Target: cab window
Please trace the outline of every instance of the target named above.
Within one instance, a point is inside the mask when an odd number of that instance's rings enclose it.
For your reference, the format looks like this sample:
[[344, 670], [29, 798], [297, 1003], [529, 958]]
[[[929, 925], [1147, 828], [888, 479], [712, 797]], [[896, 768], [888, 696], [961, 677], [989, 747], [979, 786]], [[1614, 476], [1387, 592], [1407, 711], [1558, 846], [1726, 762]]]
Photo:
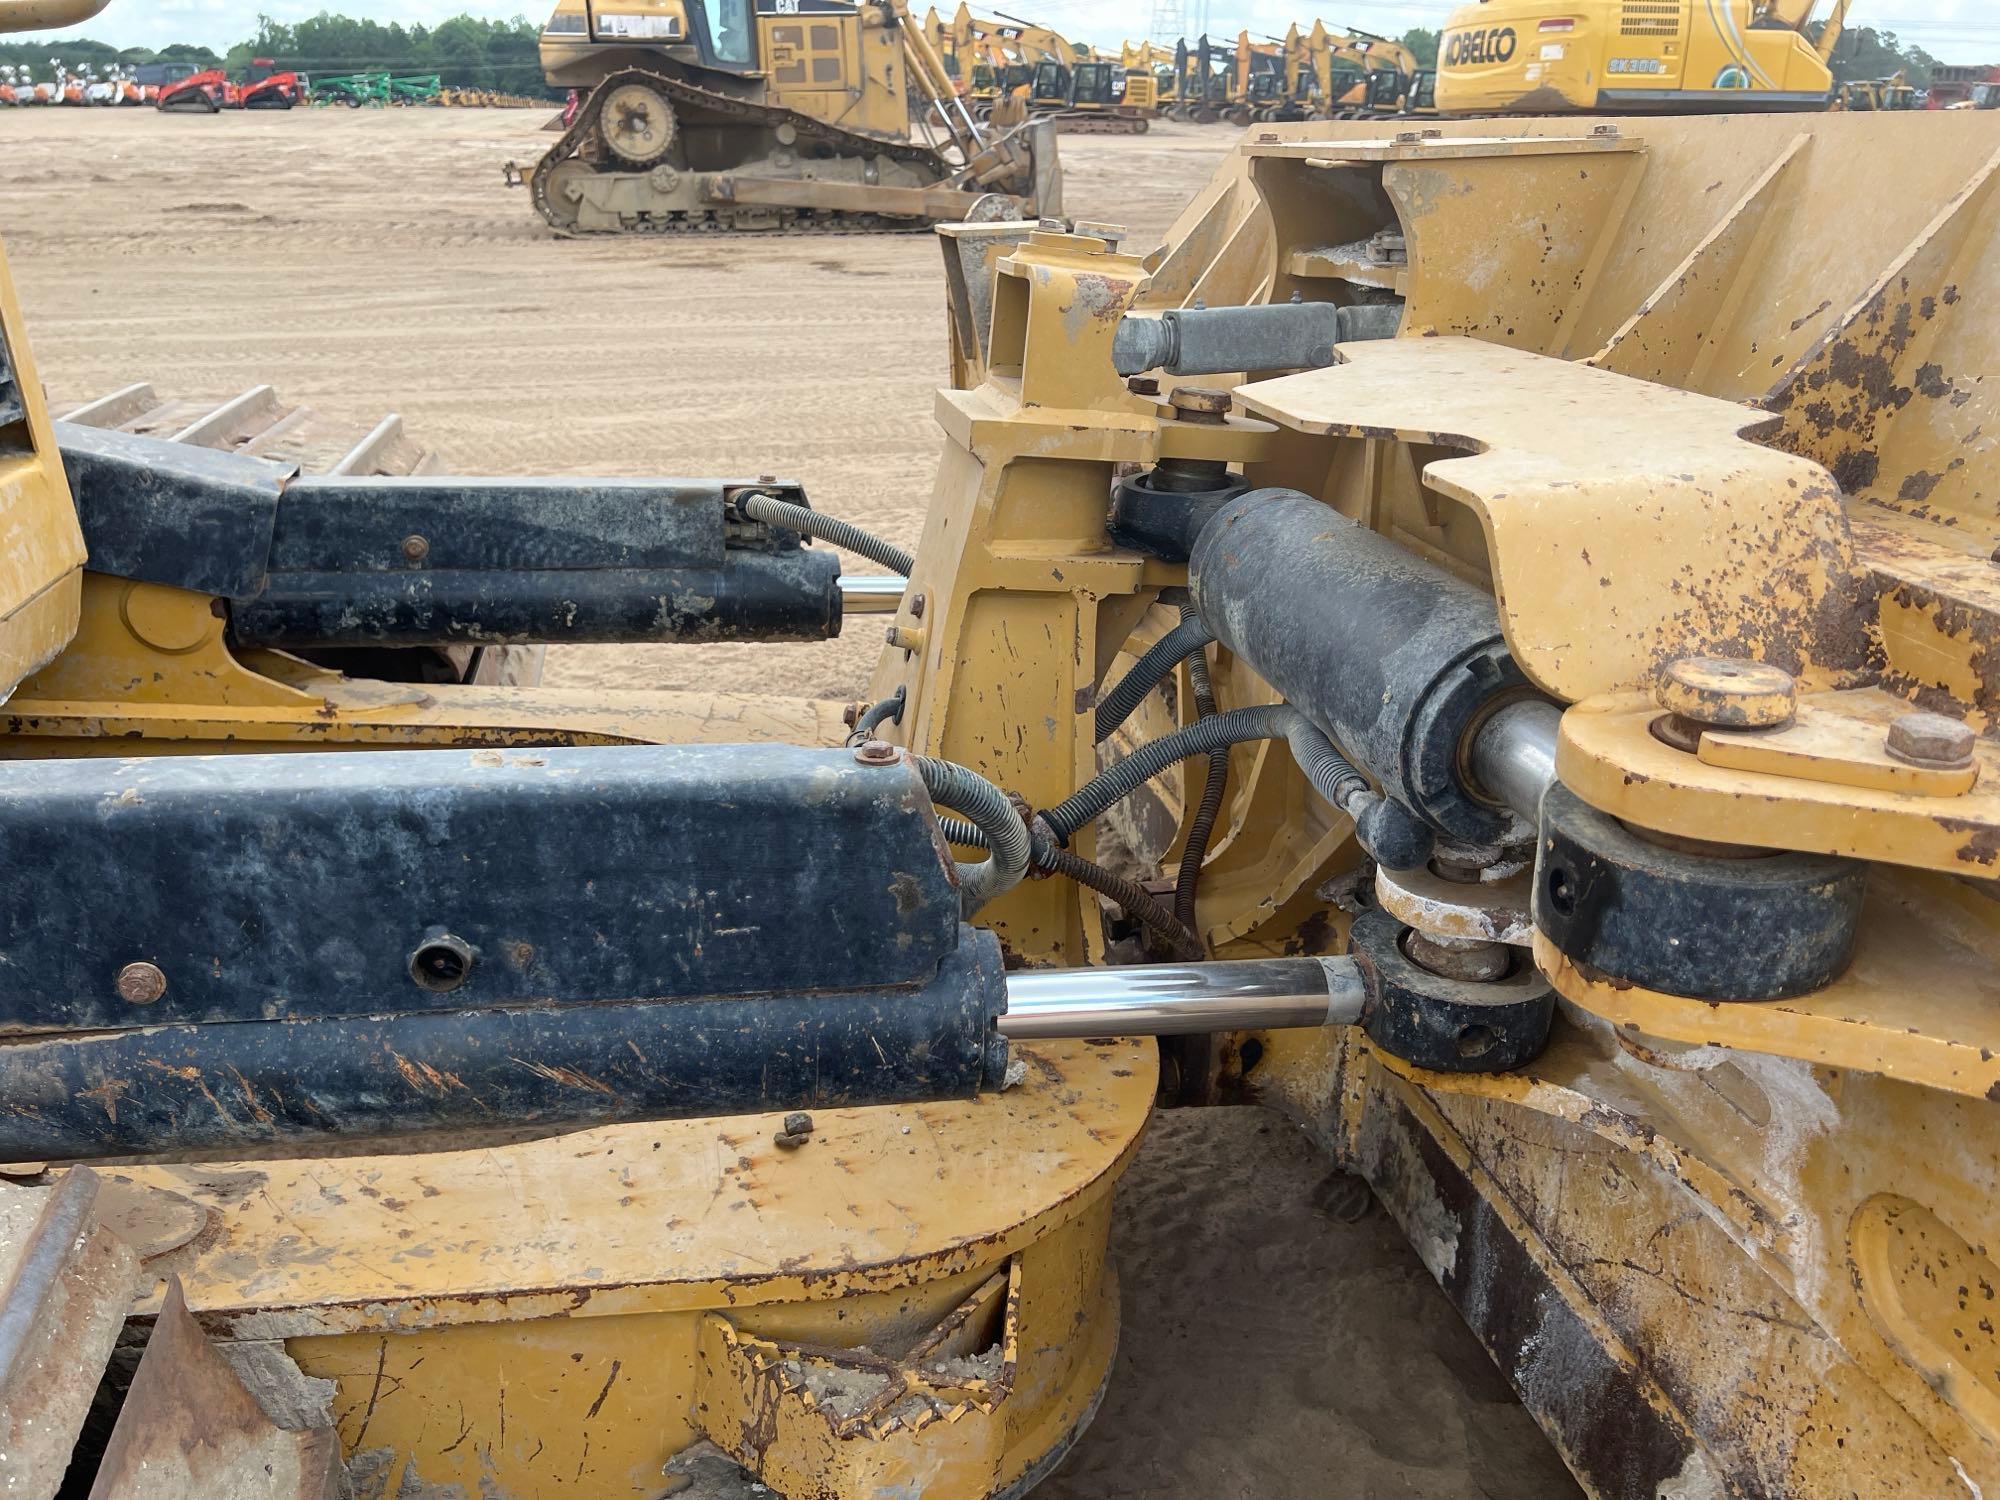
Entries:
[[721, 64], [747, 67], [754, 62], [754, 18], [752, 12], [753, 0], [704, 0], [699, 9], [700, 23], [704, 29], [707, 50]]

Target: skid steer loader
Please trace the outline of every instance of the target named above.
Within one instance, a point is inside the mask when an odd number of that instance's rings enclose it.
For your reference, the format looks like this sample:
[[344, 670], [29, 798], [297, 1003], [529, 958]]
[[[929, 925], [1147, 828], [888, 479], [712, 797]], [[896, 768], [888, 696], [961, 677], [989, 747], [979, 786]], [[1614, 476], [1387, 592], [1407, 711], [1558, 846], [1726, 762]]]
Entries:
[[577, 91], [581, 103], [552, 147], [530, 168], [507, 164], [508, 181], [526, 185], [537, 211], [560, 233], [909, 229], [944, 220], [1061, 212], [1061, 181], [1053, 125], [1029, 125], [1001, 131], [977, 120], [960, 96], [943, 60], [901, 0], [819, 0], [805, 7], [732, 0], [561, 0], [544, 28], [541, 50], [548, 83]]
[[[1151, 255], [1062, 220], [942, 226], [951, 364], [935, 493], [913, 556], [818, 511], [777, 478], [569, 480], [314, 472], [244, 423], [213, 447], [50, 417], [7, 279], [1, 273], [0, 618], [0, 1449], [12, 1493], [324, 1494], [1020, 1496], [1049, 1472], [1095, 1408], [1118, 1332], [1110, 1196], [1156, 1098], [1273, 1103], [1370, 1184], [1593, 1494], [1976, 1494], [2000, 1483], [1995, 1164], [2000, 1157], [2000, 753], [1994, 715], [1999, 127], [1824, 117], [1273, 126], [1248, 138]], [[867, 703], [551, 691], [340, 672], [316, 654], [604, 640], [817, 639], [885, 595], [893, 613]], [[1899, 196], [1857, 225], [1848, 185], [1867, 167], [1898, 171]], [[883, 569], [857, 586], [817, 537]]]

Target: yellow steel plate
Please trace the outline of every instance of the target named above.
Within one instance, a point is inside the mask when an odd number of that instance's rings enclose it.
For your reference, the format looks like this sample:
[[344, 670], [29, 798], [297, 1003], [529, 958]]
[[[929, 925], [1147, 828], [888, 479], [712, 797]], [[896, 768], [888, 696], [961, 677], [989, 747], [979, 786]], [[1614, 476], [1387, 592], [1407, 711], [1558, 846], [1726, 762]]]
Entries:
[[[1939, 796], [1881, 786], [1859, 786], [1720, 765], [1668, 746], [1649, 732], [1660, 711], [1647, 694], [1616, 694], [1572, 706], [1563, 717], [1557, 756], [1557, 771], [1563, 783], [1594, 807], [1649, 829], [1690, 838], [1855, 857], [1884, 863], [1985, 876], [2000, 873], [2000, 745], [1986, 737], [1976, 744], [1977, 782], [1961, 796]], [[1801, 724], [1830, 716], [1880, 725], [1910, 705], [1873, 689], [1802, 696]]]
[[239, 1338], [285, 1337], [560, 1315], [665, 1311], [821, 1299], [912, 1284], [1006, 1256], [1073, 1211], [1133, 1150], [1155, 1093], [1156, 1051], [1150, 1040], [1046, 1042], [1015, 1048], [1027, 1074], [1017, 1087], [973, 1101], [813, 1112], [816, 1130], [802, 1149], [776, 1147], [781, 1114], [618, 1125], [492, 1148], [433, 1153], [154, 1166], [119, 1170], [210, 1207], [213, 1221], [184, 1277], [189, 1305], [209, 1329]]
[[1871, 883], [1852, 962], [1834, 983], [1808, 996], [1778, 1001], [1720, 1003], [1684, 998], [1590, 976], [1571, 962], [1539, 931], [1534, 937], [1534, 959], [1565, 999], [1631, 1033], [1666, 1041], [1717, 1045], [1871, 1073], [1971, 1097], [2000, 1100], [2000, 1011], [1994, 978], [2000, 966], [1994, 933], [1954, 923], [1951, 908], [1920, 878], [1885, 874]]
[[1425, 485], [1472, 508], [1484, 530], [1504, 633], [1520, 665], [1540, 686], [1568, 701], [1650, 682], [1662, 662], [1687, 654], [1716, 654], [1797, 664], [1836, 661], [1848, 643], [1822, 640], [1824, 607], [1853, 559], [1836, 487], [1817, 464], [1752, 443], [1744, 435], [1776, 421], [1743, 406], [1480, 340], [1438, 336], [1341, 344], [1339, 364], [1239, 387], [1242, 408], [1308, 434], [1394, 440], [1462, 451], [1424, 466]]

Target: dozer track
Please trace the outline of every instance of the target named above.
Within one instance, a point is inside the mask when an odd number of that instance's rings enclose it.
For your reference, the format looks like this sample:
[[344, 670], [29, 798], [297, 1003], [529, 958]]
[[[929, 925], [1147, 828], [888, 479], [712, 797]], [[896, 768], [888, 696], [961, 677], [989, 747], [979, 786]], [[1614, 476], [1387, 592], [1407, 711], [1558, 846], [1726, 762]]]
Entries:
[[[509, 163], [509, 180], [526, 184], [537, 212], [560, 234], [625, 233], [699, 233], [729, 230], [850, 233], [917, 230], [960, 217], [989, 192], [1030, 197], [1033, 158], [1016, 146], [1021, 171], [984, 184], [929, 146], [855, 133], [787, 108], [736, 98], [657, 70], [631, 68], [608, 77], [592, 90], [568, 128], [525, 175]], [[674, 112], [672, 139], [655, 162], [623, 165], [603, 143], [601, 129], [606, 104], [620, 87], [635, 84], [657, 91]], [[690, 130], [707, 132], [712, 150], [716, 128], [767, 132], [771, 148], [733, 163], [699, 166], [687, 162]], [[807, 168], [843, 163], [845, 173], [807, 176]]]
[[1079, 111], [1058, 113], [1052, 116], [1059, 134], [1132, 135], [1146, 133], [1150, 127], [1150, 119], [1143, 115], [1124, 115]]

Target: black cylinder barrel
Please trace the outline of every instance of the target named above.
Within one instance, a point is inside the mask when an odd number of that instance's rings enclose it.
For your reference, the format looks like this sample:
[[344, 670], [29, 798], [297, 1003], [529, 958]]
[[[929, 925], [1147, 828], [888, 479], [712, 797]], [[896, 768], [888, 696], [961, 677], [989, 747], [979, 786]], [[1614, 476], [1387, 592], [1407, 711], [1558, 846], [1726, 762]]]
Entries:
[[731, 552], [722, 567], [577, 570], [374, 572], [279, 575], [259, 596], [230, 602], [231, 637], [240, 646], [279, 648], [485, 644], [649, 643], [813, 641], [837, 637], [843, 620], [837, 558], [827, 550], [797, 549], [776, 553]]
[[1471, 841], [1492, 841], [1504, 831], [1506, 814], [1467, 793], [1458, 772], [1463, 736], [1496, 697], [1526, 686], [1503, 642], [1493, 598], [1298, 490], [1266, 489], [1249, 492], [1226, 505], [1202, 531], [1190, 556], [1188, 579], [1201, 616], [1222, 644], [1242, 658], [1382, 783], [1386, 793], [1448, 835]]
[[996, 939], [970, 927], [932, 981], [919, 987], [444, 1010], [387, 1015], [234, 1022], [11, 1038], [0, 1049], [1, 1159], [54, 1160], [253, 1149], [277, 1142], [388, 1138], [491, 1127], [570, 1128], [611, 1122], [969, 1098], [1003, 1083], [1008, 1048], [993, 1026], [1005, 1006], [1005, 975]]

